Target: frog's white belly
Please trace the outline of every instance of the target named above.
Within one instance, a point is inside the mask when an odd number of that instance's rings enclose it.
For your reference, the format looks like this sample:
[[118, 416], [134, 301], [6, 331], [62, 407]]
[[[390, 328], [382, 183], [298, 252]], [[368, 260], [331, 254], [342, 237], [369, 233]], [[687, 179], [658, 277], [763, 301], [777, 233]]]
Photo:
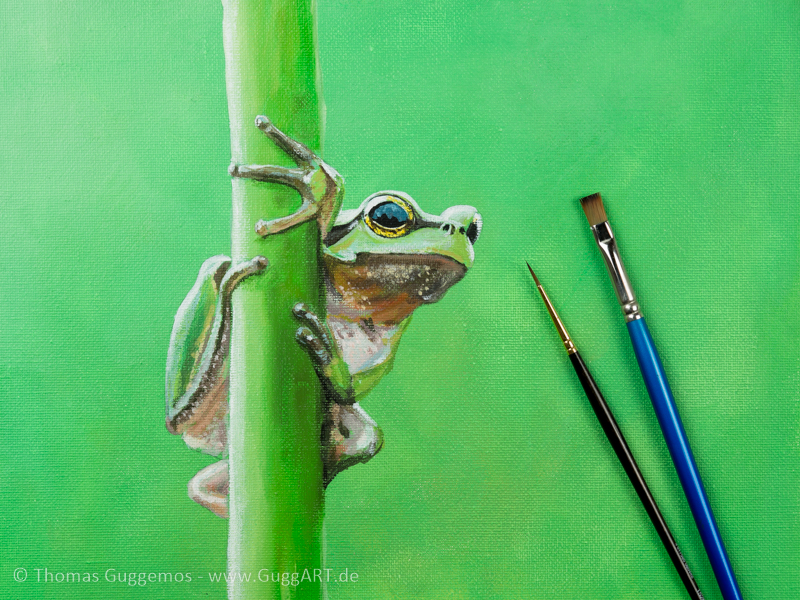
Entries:
[[348, 319], [328, 316], [327, 322], [341, 353], [342, 357], [348, 366], [351, 374], [362, 372], [370, 369], [384, 362], [391, 356], [393, 337], [398, 329], [399, 325], [374, 325], [365, 320], [352, 321]]

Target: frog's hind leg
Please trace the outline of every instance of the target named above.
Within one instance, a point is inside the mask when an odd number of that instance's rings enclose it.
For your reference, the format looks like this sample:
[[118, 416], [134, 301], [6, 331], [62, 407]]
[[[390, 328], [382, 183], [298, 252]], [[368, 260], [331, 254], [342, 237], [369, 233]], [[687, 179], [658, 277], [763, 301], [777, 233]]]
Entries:
[[295, 162], [299, 168], [289, 168], [273, 165], [242, 165], [232, 164], [229, 168], [229, 173], [232, 177], [245, 178], [289, 186], [299, 192], [302, 199], [301, 205], [293, 214], [268, 221], [260, 219], [255, 227], [257, 233], [263, 237], [280, 232], [310, 220], [316, 218], [323, 233], [327, 232], [342, 200], [344, 182], [338, 172], [327, 164], [306, 146], [286, 135], [271, 123], [267, 117], [258, 116], [255, 125]]
[[223, 518], [228, 518], [228, 502], [229, 480], [228, 460], [221, 460], [206, 467], [197, 473], [188, 483], [188, 494], [191, 499], [207, 508], [217, 515]]
[[383, 433], [379, 426], [358, 404], [344, 405], [334, 403], [330, 408], [324, 422], [322, 433], [324, 476], [324, 483], [326, 487], [337, 474], [355, 464], [367, 462], [379, 452], [383, 445]]
[[231, 299], [234, 290], [238, 284], [246, 278], [264, 271], [268, 265], [267, 259], [261, 255], [232, 267], [225, 274], [219, 285], [219, 298], [216, 305], [212, 326], [198, 365], [194, 369], [194, 374], [184, 393], [167, 405], [166, 426], [171, 433], [183, 433], [193, 420], [197, 419], [196, 411], [207, 399], [215, 397], [224, 397], [214, 393], [218, 386], [218, 382], [224, 371], [224, 365], [229, 353], [230, 341], [232, 306]]

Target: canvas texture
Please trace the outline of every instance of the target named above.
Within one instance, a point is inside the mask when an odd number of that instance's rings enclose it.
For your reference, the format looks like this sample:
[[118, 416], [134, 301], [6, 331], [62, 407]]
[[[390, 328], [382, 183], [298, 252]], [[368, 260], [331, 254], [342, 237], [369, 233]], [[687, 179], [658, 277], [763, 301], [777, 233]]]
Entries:
[[[318, 37], [325, 106], [324, 156], [347, 180], [345, 209], [381, 189], [404, 190], [431, 214], [461, 203], [479, 208], [484, 224], [473, 269], [439, 303], [418, 309], [397, 353], [394, 369], [362, 403], [385, 434], [385, 447], [372, 461], [341, 473], [326, 491], [325, 562], [334, 572], [358, 573], [357, 582], [328, 584], [330, 599], [669, 599], [686, 597], [683, 586], [592, 412], [524, 265], [533, 265], [606, 397], [706, 598], [721, 598], [641, 379], [613, 291], [577, 199], [600, 191], [664, 365], [744, 598], [800, 598], [800, 351], [797, 344], [800, 283], [800, 6], [795, 2], [456, 2], [319, 0]], [[4, 598], [224, 598], [226, 586], [209, 575], [226, 569], [227, 524], [187, 498], [186, 481], [213, 459], [189, 449], [164, 429], [164, 365], [174, 314], [207, 257], [231, 251], [230, 152], [220, 2], [7, 1], [0, 10], [0, 133], [1, 197], [0, 436], [0, 595]], [[133, 586], [105, 579], [108, 568], [118, 573], [191, 573], [191, 581]], [[99, 582], [42, 581], [43, 571], [99, 573]]]

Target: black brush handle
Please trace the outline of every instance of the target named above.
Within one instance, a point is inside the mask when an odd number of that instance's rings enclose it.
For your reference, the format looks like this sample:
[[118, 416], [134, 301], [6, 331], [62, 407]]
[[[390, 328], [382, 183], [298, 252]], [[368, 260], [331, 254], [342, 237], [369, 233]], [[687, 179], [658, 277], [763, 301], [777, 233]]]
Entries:
[[656, 503], [612, 413], [579, 353], [575, 352], [569, 355], [571, 361], [594, 411], [609, 441], [647, 512], [690, 596], [695, 600], [705, 600], [670, 531], [660, 512]]

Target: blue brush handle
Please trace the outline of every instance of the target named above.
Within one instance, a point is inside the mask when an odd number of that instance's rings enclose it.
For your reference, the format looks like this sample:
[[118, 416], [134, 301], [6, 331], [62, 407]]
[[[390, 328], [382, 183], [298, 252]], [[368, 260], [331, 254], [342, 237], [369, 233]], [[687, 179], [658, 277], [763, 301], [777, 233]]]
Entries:
[[741, 600], [741, 595], [695, 463], [678, 411], [659, 357], [644, 319], [641, 318], [627, 323], [635, 354], [667, 445], [719, 586], [724, 600]]

